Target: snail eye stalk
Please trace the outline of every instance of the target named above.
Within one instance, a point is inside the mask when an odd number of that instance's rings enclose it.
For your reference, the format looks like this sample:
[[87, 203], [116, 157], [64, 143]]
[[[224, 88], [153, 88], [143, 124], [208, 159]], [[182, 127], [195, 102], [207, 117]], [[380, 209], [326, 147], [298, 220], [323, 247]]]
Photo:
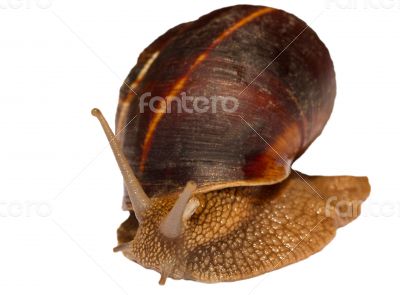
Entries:
[[136, 216], [140, 223], [143, 219], [144, 213], [150, 204], [150, 200], [144, 191], [140, 183], [134, 174], [132, 169], [122, 150], [119, 142], [106, 120], [99, 109], [93, 108], [91, 112], [99, 121], [103, 129], [108, 140], [117, 162], [124, 179], [125, 184], [129, 195], [129, 198]]

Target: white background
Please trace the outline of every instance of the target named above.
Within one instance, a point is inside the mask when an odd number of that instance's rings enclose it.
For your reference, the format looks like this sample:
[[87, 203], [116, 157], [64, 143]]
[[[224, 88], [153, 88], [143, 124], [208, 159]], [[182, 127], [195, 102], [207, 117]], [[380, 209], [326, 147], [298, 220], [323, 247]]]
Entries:
[[140, 292], [161, 292], [165, 294], [203, 294], [222, 292], [229, 294], [317, 294], [366, 293], [399, 294], [400, 237], [399, 158], [400, 142], [399, 88], [400, 48], [400, 0], [249, 1], [248, 3], [277, 7], [293, 13], [310, 24], [330, 50], [337, 74], [338, 91], [334, 111], [323, 133], [293, 167], [305, 173], [329, 175], [344, 174], [369, 176], [373, 192], [363, 207], [363, 214], [353, 223], [339, 230], [336, 237], [323, 251], [301, 262], [255, 278], [233, 283], [207, 284], [169, 279], [163, 288], [158, 285], [159, 274], [144, 268], [111, 251], [116, 244], [116, 229], [127, 216], [121, 210], [122, 180], [100, 127], [90, 113], [91, 107], [98, 106], [113, 124], [119, 88], [140, 53], [150, 42], [170, 28], [182, 22], [193, 20], [217, 8], [241, 3], [236, 1], [120, 1], [0, 0], [0, 164], [0, 293], [5, 294], [134, 294]]

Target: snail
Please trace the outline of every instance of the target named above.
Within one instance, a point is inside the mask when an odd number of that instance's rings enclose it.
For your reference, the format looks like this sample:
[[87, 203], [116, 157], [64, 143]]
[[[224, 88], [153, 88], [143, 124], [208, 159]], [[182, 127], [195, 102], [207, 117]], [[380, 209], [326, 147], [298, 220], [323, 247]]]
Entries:
[[[161, 274], [159, 284], [164, 284], [167, 278], [193, 280], [208, 283], [234, 281], [253, 277], [304, 259], [322, 249], [334, 236], [337, 228], [344, 226], [360, 214], [360, 205], [369, 196], [370, 188], [367, 177], [339, 176], [308, 176], [290, 168], [292, 164], [320, 134], [332, 111], [336, 90], [335, 73], [328, 50], [313, 30], [297, 17], [282, 10], [262, 6], [238, 5], [213, 11], [195, 21], [181, 24], [169, 30], [143, 51], [121, 88], [116, 120], [116, 136], [98, 108], [91, 113], [98, 118], [109, 141], [124, 179], [125, 189], [123, 209], [129, 211], [130, 217], [118, 228], [118, 246], [114, 249], [146, 268], [153, 269]], [[210, 104], [211, 97], [222, 104]], [[187, 104], [182, 112], [184, 97]]]

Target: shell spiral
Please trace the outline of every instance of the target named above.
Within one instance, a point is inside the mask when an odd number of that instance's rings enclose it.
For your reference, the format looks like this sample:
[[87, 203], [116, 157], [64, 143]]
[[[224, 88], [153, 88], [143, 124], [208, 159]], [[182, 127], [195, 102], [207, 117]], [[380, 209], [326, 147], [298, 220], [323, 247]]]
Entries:
[[[140, 56], [136, 65], [129, 74], [121, 88], [116, 121], [116, 127], [124, 152], [149, 197], [166, 194], [182, 189], [187, 181], [192, 180], [198, 184], [200, 192], [229, 187], [278, 183], [288, 177], [291, 165], [321, 132], [331, 113], [336, 92], [335, 74], [329, 52], [313, 30], [295, 16], [281, 10], [259, 6], [240, 5], [217, 10], [194, 21], [176, 26], [154, 41]], [[233, 113], [217, 107], [203, 112], [182, 112], [176, 100], [184, 95], [195, 98], [202, 97], [208, 99], [226, 97], [234, 98], [238, 106]], [[164, 98], [171, 111], [155, 112], [148, 107], [155, 96]], [[125, 202], [125, 209], [129, 209], [129, 202]]]

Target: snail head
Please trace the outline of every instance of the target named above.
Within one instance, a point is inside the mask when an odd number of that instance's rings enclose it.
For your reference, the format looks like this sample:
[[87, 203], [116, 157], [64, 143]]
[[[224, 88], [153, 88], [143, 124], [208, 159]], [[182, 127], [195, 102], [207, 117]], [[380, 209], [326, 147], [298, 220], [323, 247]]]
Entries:
[[179, 261], [179, 257], [184, 257], [184, 238], [185, 226], [187, 222], [192, 216], [201, 203], [194, 195], [197, 185], [189, 180], [182, 192], [173, 194], [159, 198], [149, 198], [144, 191], [122, 151], [121, 146], [106, 120], [99, 109], [92, 109], [92, 115], [98, 119], [106, 135], [124, 179], [125, 185], [127, 189], [134, 213], [139, 223], [139, 227], [133, 240], [124, 244], [120, 245], [113, 250], [118, 251], [123, 251], [126, 256], [146, 267], [154, 269], [161, 273], [160, 284], [164, 284], [167, 277], [170, 276], [178, 278], [183, 275], [182, 261]]

